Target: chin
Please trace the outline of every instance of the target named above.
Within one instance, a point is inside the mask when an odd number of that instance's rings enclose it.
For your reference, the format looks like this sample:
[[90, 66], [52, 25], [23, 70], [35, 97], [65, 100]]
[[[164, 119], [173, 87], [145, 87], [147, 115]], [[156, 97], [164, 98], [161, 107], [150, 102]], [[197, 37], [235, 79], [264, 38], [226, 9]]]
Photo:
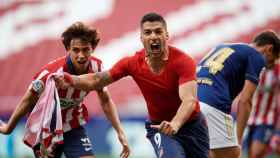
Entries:
[[150, 57], [155, 58], [161, 58], [163, 56], [161, 55], [152, 55], [154, 54], [150, 55]]

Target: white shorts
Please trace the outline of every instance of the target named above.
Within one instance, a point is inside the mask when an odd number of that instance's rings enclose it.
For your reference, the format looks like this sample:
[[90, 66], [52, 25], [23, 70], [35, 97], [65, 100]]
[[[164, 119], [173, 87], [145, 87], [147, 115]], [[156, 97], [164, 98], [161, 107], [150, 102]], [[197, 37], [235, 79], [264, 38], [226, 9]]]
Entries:
[[234, 121], [232, 116], [221, 111], [215, 108], [210, 106], [206, 103], [200, 102], [200, 107], [203, 114], [205, 115], [208, 126], [209, 131], [210, 143], [210, 149], [214, 149], [230, 147], [238, 146], [238, 142], [236, 128]]

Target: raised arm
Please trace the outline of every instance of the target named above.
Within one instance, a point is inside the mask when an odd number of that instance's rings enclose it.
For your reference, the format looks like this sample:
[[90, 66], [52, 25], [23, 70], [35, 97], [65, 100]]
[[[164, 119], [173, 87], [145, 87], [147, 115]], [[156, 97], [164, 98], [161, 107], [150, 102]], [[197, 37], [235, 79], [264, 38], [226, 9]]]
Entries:
[[126, 158], [129, 156], [130, 152], [129, 145], [128, 147], [128, 142], [123, 129], [121, 126], [121, 124], [116, 107], [111, 98], [108, 91], [107, 92], [106, 88], [101, 89], [103, 90], [98, 90], [97, 93], [103, 110], [107, 118], [111, 123], [114, 129], [115, 129], [118, 136], [118, 138], [123, 148], [123, 149], [120, 155], [122, 158]]
[[21, 118], [29, 112], [31, 111], [31, 110], [35, 105], [38, 99], [38, 96], [34, 95], [30, 90], [27, 90], [23, 97], [21, 99], [9, 120], [8, 123], [3, 123], [3, 121], [0, 125], [0, 133], [6, 134], [10, 134], [14, 129]]
[[241, 144], [243, 133], [245, 128], [251, 111], [252, 105], [252, 100], [254, 93], [256, 89], [256, 84], [248, 80], [246, 80], [243, 88], [239, 95], [239, 99], [237, 105], [238, 105], [237, 116], [237, 135], [239, 144]]

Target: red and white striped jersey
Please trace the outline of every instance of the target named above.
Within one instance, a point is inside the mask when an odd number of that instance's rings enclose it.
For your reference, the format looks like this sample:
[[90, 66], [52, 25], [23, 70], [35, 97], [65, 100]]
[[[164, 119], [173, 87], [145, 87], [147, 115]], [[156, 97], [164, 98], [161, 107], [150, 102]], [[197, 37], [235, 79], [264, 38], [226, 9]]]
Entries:
[[277, 101], [280, 82], [280, 64], [276, 64], [273, 69], [267, 69], [262, 72], [260, 77], [260, 81], [256, 91], [253, 98], [253, 106], [251, 114], [249, 119], [248, 122], [249, 125], [275, 125], [277, 120], [277, 111], [278, 105]]
[[[76, 89], [72, 88], [74, 87], [70, 87], [66, 89], [58, 89], [59, 99], [60, 97], [61, 110], [63, 126], [63, 131], [65, 132], [78, 127], [85, 124], [88, 120], [88, 112], [86, 107], [83, 103], [83, 100], [85, 97], [89, 92], [84, 91]], [[73, 65], [69, 56], [66, 56], [59, 58], [49, 63], [42, 68], [41, 71], [34, 76], [31, 88], [35, 95], [40, 94], [42, 88], [46, 82], [46, 80], [48, 75], [61, 69], [65, 72], [67, 72], [71, 74], [75, 74], [75, 71]], [[94, 57], [91, 57], [90, 60], [91, 61], [89, 65], [88, 72], [88, 73], [101, 71], [101, 67], [102, 61]]]

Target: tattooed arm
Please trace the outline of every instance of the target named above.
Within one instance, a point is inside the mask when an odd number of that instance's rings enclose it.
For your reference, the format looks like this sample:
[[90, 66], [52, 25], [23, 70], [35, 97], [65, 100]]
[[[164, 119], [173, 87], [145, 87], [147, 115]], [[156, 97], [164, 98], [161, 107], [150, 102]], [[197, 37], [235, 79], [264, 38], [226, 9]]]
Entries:
[[71, 75], [67, 73], [64, 73], [64, 76], [58, 76], [55, 78], [56, 82], [56, 86], [60, 87], [61, 88], [66, 88], [71, 86], [75, 88], [87, 91], [96, 90], [100, 90], [111, 83], [124, 77], [130, 75], [131, 70], [130, 69], [131, 67], [129, 63], [131, 59], [131, 57], [125, 57], [117, 62], [110, 70], [106, 71], [99, 72], [77, 76]]
[[108, 85], [114, 81], [110, 75], [109, 71], [102, 71], [104, 72], [100, 72], [94, 73], [86, 74], [78, 76], [68, 74], [64, 74], [64, 79], [62, 79], [55, 81], [60, 85], [58, 86], [63, 88], [71, 86], [75, 88], [87, 91], [96, 90], [100, 90], [104, 87]]

